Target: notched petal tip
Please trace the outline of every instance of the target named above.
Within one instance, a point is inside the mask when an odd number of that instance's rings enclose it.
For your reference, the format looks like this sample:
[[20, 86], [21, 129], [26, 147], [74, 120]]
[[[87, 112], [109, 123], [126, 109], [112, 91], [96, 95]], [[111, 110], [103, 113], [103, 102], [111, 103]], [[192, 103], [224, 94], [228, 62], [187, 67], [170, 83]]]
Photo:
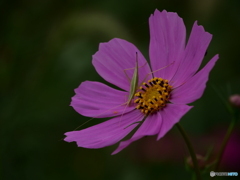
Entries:
[[191, 29], [198, 28], [200, 32], [203, 32], [211, 36], [212, 38], [212, 34], [206, 31], [204, 27], [201, 25], [199, 25], [197, 20], [196, 20], [193, 25], [193, 28]]
[[176, 12], [168, 12], [168, 11], [164, 9], [165, 10], [160, 11], [157, 9], [155, 9], [154, 13], [150, 15], [150, 17], [154, 15], [155, 16], [162, 15], [166, 15], [166, 16], [170, 14], [176, 15], [177, 16], [181, 19], [183, 18], [179, 17], [178, 13]]
[[72, 139], [72, 134], [75, 132], [73, 131], [71, 132], [67, 132], [63, 134], [66, 136], [63, 140], [67, 142], [71, 142], [76, 141]]
[[157, 14], [157, 13], [161, 13], [162, 12], [157, 9], [156, 8], [153, 14], [151, 14], [151, 16]]
[[150, 18], [154, 16], [166, 16], [166, 17], [170, 14], [174, 14], [178, 16], [179, 15], [175, 12], [169, 12], [164, 9], [165, 10], [160, 11], [157, 9], [155, 9], [154, 13], [150, 15]]

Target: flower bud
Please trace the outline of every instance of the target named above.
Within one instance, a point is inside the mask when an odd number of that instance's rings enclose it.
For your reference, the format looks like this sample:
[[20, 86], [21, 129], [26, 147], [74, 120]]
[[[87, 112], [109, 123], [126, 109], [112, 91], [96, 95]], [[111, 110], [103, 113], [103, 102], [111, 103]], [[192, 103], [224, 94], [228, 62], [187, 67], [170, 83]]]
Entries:
[[236, 94], [235, 95], [231, 95], [229, 99], [230, 103], [234, 106], [240, 108], [240, 95]]
[[[198, 165], [200, 169], [204, 169], [206, 164], [205, 161], [204, 157], [202, 155], [196, 154], [196, 158], [198, 163]], [[192, 169], [194, 169], [194, 165], [191, 157], [190, 155], [186, 160], [186, 164]]]

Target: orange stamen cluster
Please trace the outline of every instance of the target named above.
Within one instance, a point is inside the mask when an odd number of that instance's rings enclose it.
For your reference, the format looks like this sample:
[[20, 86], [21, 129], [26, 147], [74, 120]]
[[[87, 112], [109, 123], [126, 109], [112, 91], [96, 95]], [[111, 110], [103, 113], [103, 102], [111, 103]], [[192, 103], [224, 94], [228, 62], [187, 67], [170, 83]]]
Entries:
[[156, 77], [148, 81], [148, 83], [146, 83], [144, 82], [143, 84], [145, 87], [140, 86], [140, 90], [136, 93], [135, 94], [136, 97], [138, 97], [134, 102], [138, 104], [136, 107], [136, 109], [138, 109], [143, 113], [147, 115], [155, 112], [160, 110], [160, 109], [164, 108], [169, 101], [170, 95], [171, 90], [172, 92], [172, 85], [171, 87], [168, 83], [168, 80], [165, 80], [161, 78], [156, 78]]

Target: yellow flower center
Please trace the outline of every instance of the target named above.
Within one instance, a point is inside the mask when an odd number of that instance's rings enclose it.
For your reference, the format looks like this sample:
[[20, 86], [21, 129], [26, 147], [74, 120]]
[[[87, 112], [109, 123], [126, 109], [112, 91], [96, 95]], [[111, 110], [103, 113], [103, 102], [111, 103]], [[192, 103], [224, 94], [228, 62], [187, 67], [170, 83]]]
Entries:
[[146, 83], [144, 82], [143, 84], [145, 87], [140, 86], [139, 91], [136, 93], [135, 94], [136, 97], [138, 97], [134, 102], [138, 104], [135, 109], [139, 109], [142, 113], [147, 114], [145, 115], [151, 114], [164, 108], [169, 101], [170, 95], [171, 90], [172, 92], [172, 86], [169, 85], [167, 80], [160, 78], [156, 78], [156, 77], [148, 81], [148, 83]]

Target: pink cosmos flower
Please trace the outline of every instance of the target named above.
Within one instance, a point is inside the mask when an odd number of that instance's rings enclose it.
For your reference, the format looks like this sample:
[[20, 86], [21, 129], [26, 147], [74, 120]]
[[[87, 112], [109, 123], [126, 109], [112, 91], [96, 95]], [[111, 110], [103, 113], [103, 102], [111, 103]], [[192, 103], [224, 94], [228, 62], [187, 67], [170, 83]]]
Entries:
[[[117, 90], [98, 82], [84, 81], [75, 91], [76, 95], [72, 99], [71, 106], [79, 113], [85, 116], [102, 118], [109, 117], [113, 118], [97, 125], [81, 130], [64, 133], [67, 137], [63, 140], [70, 142], [75, 141], [79, 147], [90, 148], [100, 148], [112, 145], [120, 141], [134, 129], [138, 128], [133, 136], [128, 140], [122, 141], [118, 147], [112, 154], [116, 154], [133, 142], [145, 136], [157, 135], [157, 140], [164, 136], [175, 124], [180, 121], [181, 117], [190, 110], [192, 106], [185, 105], [196, 100], [202, 96], [210, 72], [218, 58], [217, 54], [208, 62], [206, 66], [199, 71], [198, 70], [212, 37], [212, 35], [207, 32], [195, 22], [193, 26], [187, 45], [186, 42], [186, 30], [182, 19], [176, 13], [164, 11], [155, 10], [154, 14], [150, 16], [149, 20], [150, 32], [150, 44], [149, 48], [150, 66], [147, 62], [139, 50], [131, 43], [121, 39], [115, 38], [106, 43], [101, 43], [98, 50], [93, 56], [93, 64], [97, 72], [107, 81], [123, 90]], [[136, 64], [136, 57], [138, 60], [138, 85], [143, 85], [136, 91], [134, 99], [128, 105], [127, 102], [131, 88], [131, 84], [128, 77], [132, 78]]]

